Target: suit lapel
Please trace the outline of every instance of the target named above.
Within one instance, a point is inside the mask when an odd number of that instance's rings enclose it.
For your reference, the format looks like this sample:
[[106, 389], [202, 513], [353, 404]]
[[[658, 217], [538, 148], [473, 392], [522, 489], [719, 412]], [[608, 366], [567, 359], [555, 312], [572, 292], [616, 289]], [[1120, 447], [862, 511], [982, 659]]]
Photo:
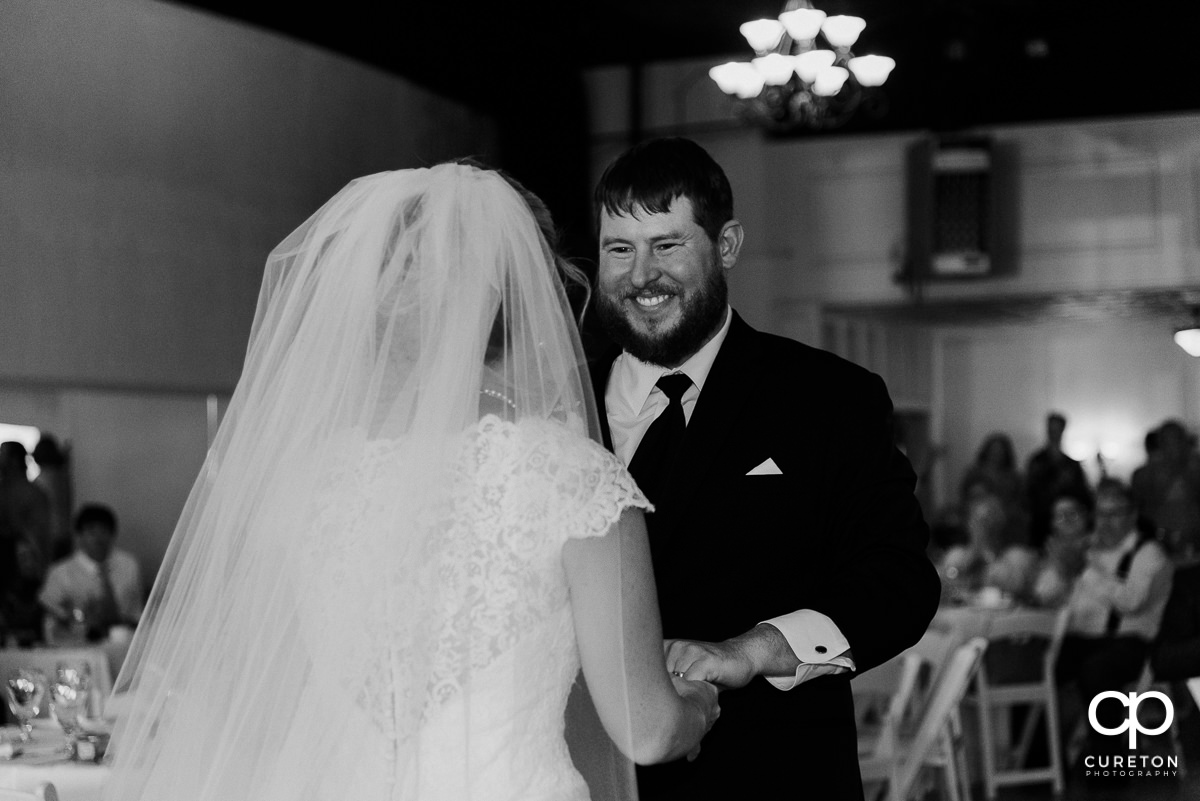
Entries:
[[[689, 504], [696, 503], [695, 489], [711, 470], [722, 463], [728, 450], [726, 446], [735, 429], [734, 422], [748, 411], [756, 365], [754, 339], [757, 333], [734, 311], [730, 329], [717, 355], [691, 417], [675, 471], [663, 484], [658, 518], [674, 517]], [[589, 367], [596, 397], [604, 443], [611, 451], [612, 442], [604, 396], [609, 373], [620, 349], [616, 348], [604, 352], [590, 362]], [[655, 537], [671, 537], [673, 526], [656, 526]]]

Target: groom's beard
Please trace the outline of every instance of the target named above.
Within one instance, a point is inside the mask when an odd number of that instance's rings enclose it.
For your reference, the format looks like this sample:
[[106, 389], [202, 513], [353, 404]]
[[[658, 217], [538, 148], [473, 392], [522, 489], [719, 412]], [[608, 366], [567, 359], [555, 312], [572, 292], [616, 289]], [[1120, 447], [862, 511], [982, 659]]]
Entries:
[[[678, 366], [703, 346], [723, 321], [728, 301], [728, 289], [724, 272], [718, 268], [712, 270], [708, 280], [694, 293], [676, 296], [682, 300], [679, 321], [670, 329], [648, 334], [638, 330], [625, 313], [622, 304], [637, 294], [630, 289], [618, 297], [596, 292], [596, 311], [605, 333], [618, 345], [641, 361], [669, 368]], [[655, 285], [651, 284], [642, 291], [654, 291]]]

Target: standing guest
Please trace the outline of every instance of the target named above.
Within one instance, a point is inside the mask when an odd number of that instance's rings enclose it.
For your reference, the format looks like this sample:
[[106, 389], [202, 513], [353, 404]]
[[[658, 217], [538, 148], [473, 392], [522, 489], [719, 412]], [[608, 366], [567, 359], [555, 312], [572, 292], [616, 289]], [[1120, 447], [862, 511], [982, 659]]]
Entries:
[[732, 191], [723, 170], [699, 145], [683, 138], [642, 142], [609, 166], [596, 189], [599, 247], [597, 314], [617, 348], [594, 361], [594, 380], [615, 451], [657, 507], [647, 520], [670, 669], [689, 679], [705, 679], [722, 686], [723, 723], [711, 732], [698, 759], [639, 771], [642, 798], [744, 798], [757, 766], [788, 766], [808, 796], [839, 799], [862, 798], [850, 677], [887, 660], [920, 639], [937, 607], [940, 584], [925, 551], [929, 533], [913, 493], [916, 476], [892, 442], [891, 402], [880, 378], [832, 354], [750, 328], [727, 304], [726, 271], [736, 266], [745, 232], [733, 215]]
[[1149, 525], [1160, 532], [1169, 547], [1185, 559], [1190, 559], [1200, 546], [1200, 459], [1184, 426], [1179, 421], [1167, 420], [1157, 430], [1158, 457], [1147, 463], [1144, 473], [1139, 475], [1138, 496], [1139, 507]]
[[1066, 417], [1058, 412], [1051, 412], [1046, 419], [1046, 444], [1029, 458], [1025, 474], [1030, 520], [1030, 544], [1037, 548], [1041, 547], [1050, 531], [1050, 516], [1053, 499], [1062, 492], [1070, 490], [1090, 491], [1086, 476], [1080, 463], [1069, 456], [1062, 450], [1062, 440], [1067, 423]]
[[53, 624], [62, 629], [78, 626], [85, 626], [88, 639], [103, 639], [111, 627], [119, 625], [136, 626], [142, 612], [144, 601], [143, 585], [139, 566], [132, 554], [114, 547], [117, 531], [116, 516], [108, 506], [91, 503], [81, 508], [74, 521], [74, 554], [52, 565], [38, 598]]
[[[1139, 678], [1159, 628], [1171, 588], [1173, 567], [1162, 545], [1137, 527], [1137, 515], [1127, 486], [1111, 479], [1097, 487], [1094, 539], [1086, 555], [1086, 566], [1075, 583], [1069, 598], [1070, 624], [1057, 661], [1058, 681], [1077, 680], [1080, 701], [1084, 709], [1102, 691], [1117, 690]], [[1097, 717], [1103, 727], [1114, 728], [1129, 710], [1111, 702], [1098, 705]], [[1093, 744], [1097, 752], [1106, 753], [1113, 738], [1096, 735]]]
[[22, 443], [15, 441], [0, 442], [0, 635], [23, 641], [29, 640], [28, 628], [32, 621], [36, 625], [37, 609], [29, 607], [29, 595], [40, 583], [46, 562], [42, 549], [49, 532], [49, 504], [45, 494], [29, 481], [27, 473], [27, 451]]
[[33, 450], [32, 455], [40, 470], [33, 483], [46, 494], [49, 504], [48, 540], [43, 549], [48, 560], [56, 561], [66, 556], [71, 551], [71, 511], [72, 505], [70, 480], [66, 455], [53, 435], [43, 433]]
[[1158, 472], [1162, 457], [1162, 451], [1159, 445], [1159, 429], [1155, 427], [1147, 432], [1144, 437], [1145, 461], [1132, 472], [1130, 480], [1131, 493], [1139, 514], [1148, 526], [1153, 527], [1148, 515], [1148, 508], [1152, 494], [1152, 477]]
[[981, 487], [992, 493], [1004, 504], [1006, 513], [1011, 517], [1019, 516], [1025, 505], [1024, 484], [1017, 466], [1015, 451], [1010, 437], [1006, 434], [997, 432], [989, 435], [983, 442], [974, 461], [965, 474], [961, 486], [961, 495], [964, 499], [973, 491], [977, 491]]
[[27, 470], [27, 450], [19, 441], [0, 442], [0, 541], [11, 543], [21, 540], [41, 552], [48, 539], [50, 515], [49, 501], [45, 493], [29, 480]]

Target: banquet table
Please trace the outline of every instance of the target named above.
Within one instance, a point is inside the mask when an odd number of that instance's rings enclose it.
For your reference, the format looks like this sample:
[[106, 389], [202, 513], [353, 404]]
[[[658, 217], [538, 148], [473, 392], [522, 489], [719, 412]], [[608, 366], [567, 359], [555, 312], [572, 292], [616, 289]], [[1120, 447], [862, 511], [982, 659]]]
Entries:
[[[66, 755], [64, 734], [53, 721], [39, 719], [34, 722], [33, 740], [25, 746], [24, 753], [10, 759], [0, 759], [0, 788], [31, 791], [44, 782], [53, 782], [61, 801], [99, 801], [106, 780], [110, 772], [108, 765], [73, 760]], [[17, 729], [11, 725], [0, 729], [0, 736], [13, 742], [17, 736]]]
[[[26, 649], [20, 648], [0, 648], [0, 676], [6, 675], [16, 668], [35, 668], [52, 678], [57, 666], [64, 664], [68, 665], [85, 666], [92, 678], [94, 693], [90, 702], [90, 715], [99, 717], [104, 711], [104, 707], [129, 648], [129, 642], [108, 640], [97, 643]], [[44, 704], [40, 717], [48, 717], [48, 704]]]

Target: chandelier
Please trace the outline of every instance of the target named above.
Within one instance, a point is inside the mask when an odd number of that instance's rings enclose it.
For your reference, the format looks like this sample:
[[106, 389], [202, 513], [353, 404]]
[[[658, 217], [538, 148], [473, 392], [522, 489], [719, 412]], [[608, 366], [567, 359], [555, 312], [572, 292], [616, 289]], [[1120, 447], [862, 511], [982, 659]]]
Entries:
[[867, 23], [860, 17], [840, 15], [828, 16], [805, 0], [790, 0], [777, 19], [760, 19], [742, 24], [739, 29], [758, 56], [749, 62], [730, 62], [713, 67], [708, 73], [724, 93], [735, 98], [739, 115], [772, 131], [782, 132], [802, 128], [833, 128], [846, 122], [858, 111], [881, 113], [883, 100], [878, 89], [885, 81], [895, 65], [894, 59], [876, 55], [855, 56], [851, 50]]

